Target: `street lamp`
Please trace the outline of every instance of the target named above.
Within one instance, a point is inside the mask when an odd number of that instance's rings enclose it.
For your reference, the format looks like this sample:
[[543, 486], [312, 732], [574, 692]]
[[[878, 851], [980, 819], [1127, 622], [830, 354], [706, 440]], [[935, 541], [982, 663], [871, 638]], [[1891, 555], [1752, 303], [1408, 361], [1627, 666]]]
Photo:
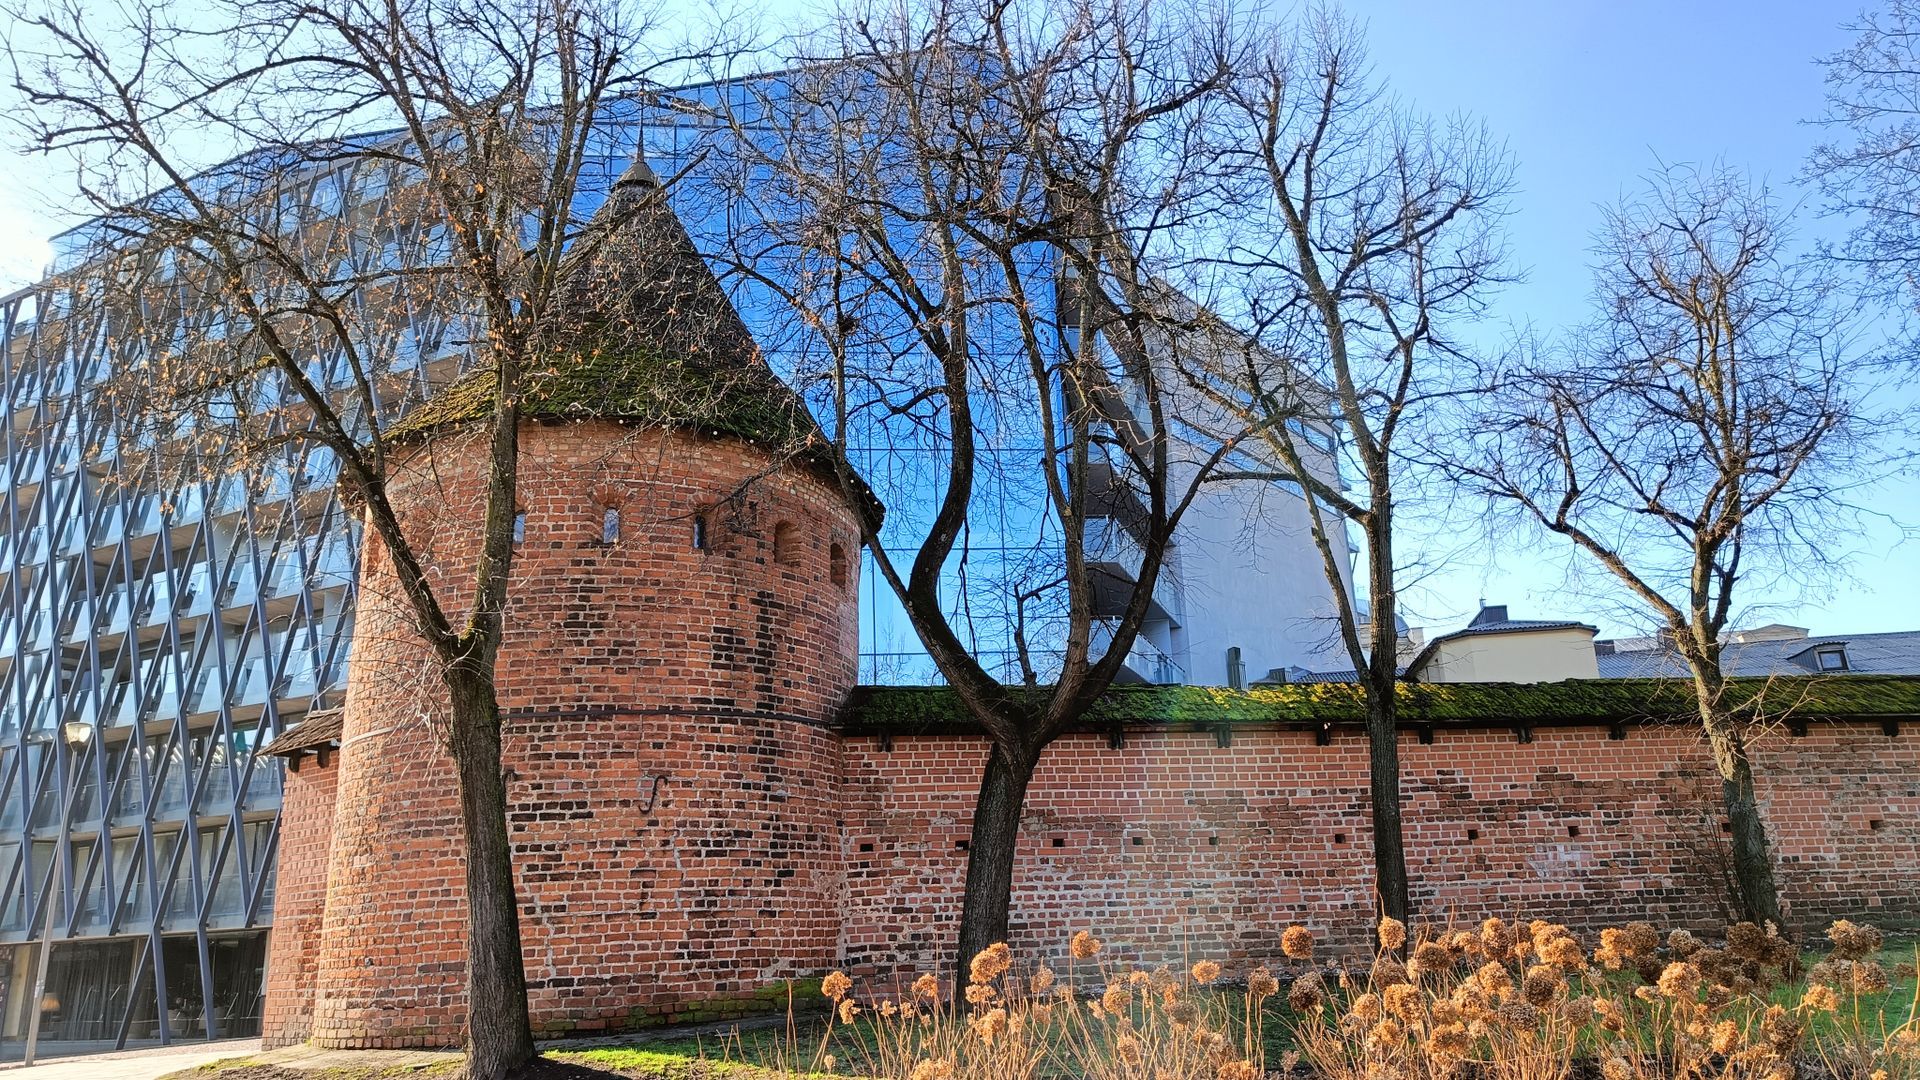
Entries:
[[[67, 875], [66, 865], [70, 823], [63, 812], [55, 840], [55, 864], [43, 915], [42, 938], [33, 994], [29, 1002], [29, 1026], [23, 1054], [23, 1067], [33, 1065], [41, 1020], [54, 926], [53, 911], [55, 896], [61, 892]], [[89, 722], [70, 719], [61, 725], [62, 738], [69, 750], [68, 787], [72, 786], [73, 765], [93, 738], [94, 728]]]

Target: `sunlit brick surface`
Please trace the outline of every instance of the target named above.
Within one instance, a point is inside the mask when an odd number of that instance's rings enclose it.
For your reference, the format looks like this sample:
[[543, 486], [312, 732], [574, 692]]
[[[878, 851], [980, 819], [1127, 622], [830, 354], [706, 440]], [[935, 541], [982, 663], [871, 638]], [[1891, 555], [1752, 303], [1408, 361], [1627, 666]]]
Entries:
[[[700, 1000], [723, 1012], [768, 983], [828, 967], [837, 953], [838, 911], [837, 737], [827, 728], [855, 675], [855, 524], [829, 486], [799, 468], [778, 467], [742, 442], [635, 431], [597, 422], [526, 429], [522, 467], [525, 521], [498, 692], [508, 720], [507, 766], [528, 972], [536, 1025], [543, 1034], [637, 1025], [681, 1013]], [[453, 772], [436, 738], [436, 687], [395, 605], [390, 560], [376, 550], [367, 561], [347, 707], [311, 1036], [330, 1046], [444, 1045], [460, 1040], [464, 905]], [[429, 538], [436, 581], [453, 597], [468, 570], [485, 455], [455, 439], [414, 460], [395, 493], [411, 534]], [[268, 1030], [270, 1042], [296, 1041], [302, 1034], [292, 1021]], [[606, 508], [619, 510], [619, 537], [603, 543]], [[277, 933], [275, 962], [306, 947]], [[705, 551], [694, 548], [694, 514], [707, 514]], [[844, 575], [833, 581], [833, 545], [841, 545]]]
[[[983, 741], [947, 735], [840, 736], [832, 725], [855, 674], [854, 582], [834, 582], [832, 545], [853, 554], [854, 524], [829, 487], [803, 470], [775, 467], [745, 444], [591, 424], [528, 429], [523, 484], [529, 499], [501, 676], [513, 834], [535, 1028], [543, 1035], [611, 1030], [777, 1005], [779, 981], [843, 967], [884, 986], [949, 960]], [[1013, 944], [1026, 955], [1058, 957], [1073, 930], [1092, 929], [1121, 953], [1152, 961], [1213, 957], [1237, 964], [1277, 959], [1279, 931], [1295, 921], [1312, 926], [1330, 951], [1358, 948], [1372, 915], [1364, 740], [1347, 729], [1318, 746], [1312, 734], [1243, 724], [1223, 746], [1214, 733], [1133, 730], [1116, 749], [1105, 735], [1072, 734], [1048, 750], [1028, 801], [1014, 897]], [[463, 900], [452, 772], [434, 736], [436, 686], [393, 603], [389, 561], [374, 551], [365, 578], [341, 753], [324, 771], [311, 759], [290, 780], [266, 1036], [275, 1043], [311, 1036], [333, 1046], [446, 1046], [461, 1041]], [[1690, 726], [1626, 725], [1615, 739], [1607, 726], [1435, 730], [1431, 744], [1409, 731], [1401, 743], [1415, 905], [1435, 923], [1466, 924], [1491, 915], [1566, 920], [1585, 930], [1637, 917], [1712, 932], [1725, 925], [1726, 853], [1716, 778]], [[1920, 731], [1812, 720], [1804, 736], [1771, 733], [1757, 754], [1763, 796], [1795, 930], [1841, 915], [1880, 921], [1920, 917]], [[454, 596], [469, 564], [482, 453], [448, 441], [397, 487], [411, 533], [430, 539], [437, 582]], [[330, 852], [309, 818], [338, 774]], [[314, 863], [326, 852], [324, 918], [313, 910]], [[708, 550], [693, 547], [694, 512], [707, 512]], [[618, 539], [602, 543], [608, 506], [620, 510]]]

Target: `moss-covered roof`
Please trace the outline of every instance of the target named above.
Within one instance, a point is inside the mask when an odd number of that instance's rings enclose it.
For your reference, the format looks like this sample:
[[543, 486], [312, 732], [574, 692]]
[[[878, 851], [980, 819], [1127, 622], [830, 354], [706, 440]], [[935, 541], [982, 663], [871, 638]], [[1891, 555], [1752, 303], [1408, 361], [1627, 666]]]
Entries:
[[[775, 449], [806, 449], [826, 441], [796, 396], [784, 386], [770, 387], [764, 383], [779, 381], [764, 369], [721, 372], [681, 357], [651, 355], [633, 348], [594, 346], [568, 352], [525, 376], [521, 399], [521, 416], [531, 420], [606, 419], [693, 428], [737, 437]], [[436, 428], [486, 419], [494, 412], [496, 372], [489, 366], [466, 373], [388, 428], [388, 438], [404, 439]]]
[[339, 708], [308, 713], [299, 723], [285, 731], [262, 748], [261, 754], [273, 756], [296, 756], [301, 753], [337, 744], [342, 735], [344, 714]]
[[[1402, 726], [1552, 726], [1558, 724], [1631, 723], [1688, 720], [1693, 717], [1692, 684], [1681, 680], [1639, 679], [1594, 679], [1549, 683], [1399, 684], [1399, 713]], [[1351, 726], [1364, 722], [1364, 697], [1356, 684], [1295, 684], [1244, 691], [1186, 686], [1112, 688], [1089, 712], [1081, 728], [1090, 730], [1131, 727], [1214, 728], [1222, 725]], [[1920, 676], [1806, 676], [1735, 680], [1734, 697], [1741, 708], [1757, 704], [1762, 715], [1775, 720], [1920, 717]], [[860, 687], [842, 715], [843, 726], [851, 733], [935, 733], [971, 731], [974, 727], [954, 692], [945, 687]]]
[[[549, 422], [595, 419], [690, 430], [749, 441], [772, 457], [800, 459], [832, 482], [845, 464], [795, 392], [769, 368], [751, 334], [641, 161], [614, 184], [605, 204], [562, 261], [551, 328], [544, 333], [544, 361], [533, 366], [521, 380], [519, 406], [524, 419]], [[484, 364], [442, 388], [387, 429], [388, 439], [408, 441], [446, 427], [473, 423], [492, 416], [497, 398], [497, 370]], [[854, 509], [878, 525], [883, 508], [856, 476]]]

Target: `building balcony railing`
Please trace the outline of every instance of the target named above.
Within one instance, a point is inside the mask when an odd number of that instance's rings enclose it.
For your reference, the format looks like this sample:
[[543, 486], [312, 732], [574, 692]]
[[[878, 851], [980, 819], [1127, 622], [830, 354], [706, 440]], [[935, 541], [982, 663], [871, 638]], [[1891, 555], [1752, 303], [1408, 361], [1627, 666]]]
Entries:
[[[1103, 618], [1115, 618], [1123, 614], [1138, 583], [1145, 553], [1130, 529], [1118, 518], [1095, 518], [1088, 521], [1085, 539], [1085, 553], [1094, 593], [1094, 615]], [[1163, 559], [1154, 586], [1148, 617], [1180, 623], [1184, 618], [1184, 583], [1171, 549]]]
[[[1144, 633], [1136, 636], [1127, 653], [1121, 676], [1116, 680], [1122, 683], [1143, 683], [1155, 685], [1174, 685], [1187, 683], [1187, 674], [1181, 664], [1151, 641]], [[1091, 654], [1098, 657], [1112, 644], [1115, 627], [1112, 622], [1100, 622], [1092, 627]]]

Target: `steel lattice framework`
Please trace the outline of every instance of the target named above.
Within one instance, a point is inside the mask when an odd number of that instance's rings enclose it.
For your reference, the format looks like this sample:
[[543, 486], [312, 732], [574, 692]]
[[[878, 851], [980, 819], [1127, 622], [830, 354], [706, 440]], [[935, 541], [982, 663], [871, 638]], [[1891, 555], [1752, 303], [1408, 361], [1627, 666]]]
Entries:
[[[0, 889], [0, 945], [11, 946], [0, 1035], [24, 1032], [35, 949], [49, 934], [54, 944], [42, 1014], [41, 1038], [126, 1042], [243, 1035], [258, 1028], [265, 927], [270, 923], [282, 779], [280, 762], [258, 753], [276, 734], [344, 692], [357, 554], [357, 528], [335, 496], [331, 457], [291, 440], [284, 460], [251, 475], [168, 465], [169, 454], [119, 452], [147, 441], [101, 400], [110, 354], [140, 339], [118, 301], [88, 304], [49, 286], [0, 298], [0, 396], [9, 420], [0, 439]], [[403, 314], [402, 399], [421, 393], [458, 362], [446, 319]], [[356, 177], [337, 170], [294, 182], [318, 220], [342, 220], [338, 209]], [[183, 285], [169, 318], [196, 319]]]

